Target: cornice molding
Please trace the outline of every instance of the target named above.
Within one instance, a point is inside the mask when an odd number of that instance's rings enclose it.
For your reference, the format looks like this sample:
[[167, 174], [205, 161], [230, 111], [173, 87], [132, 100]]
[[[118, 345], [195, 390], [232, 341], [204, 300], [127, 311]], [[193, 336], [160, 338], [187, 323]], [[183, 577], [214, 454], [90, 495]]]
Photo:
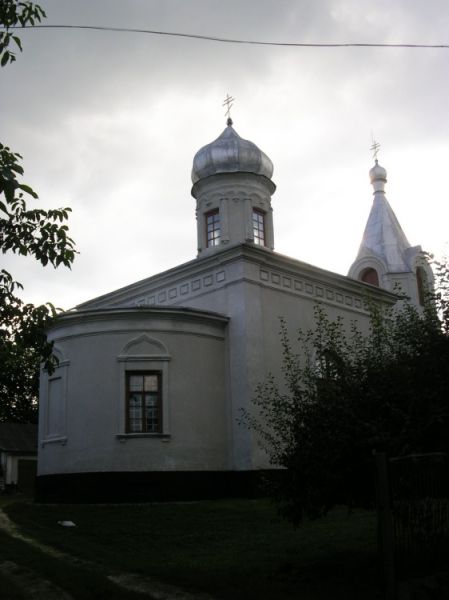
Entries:
[[[190, 299], [204, 293], [206, 288], [213, 289], [234, 283], [226, 268], [237, 262], [243, 261], [258, 265], [261, 269], [279, 272], [283, 275], [310, 281], [313, 285], [326, 286], [345, 294], [375, 297], [380, 301], [393, 303], [398, 299], [393, 293], [381, 288], [373, 290], [371, 286], [345, 275], [338, 274], [252, 244], [235, 244], [211, 255], [199, 258], [86, 303], [77, 307], [78, 312], [125, 310], [112, 307], [121, 303], [130, 306], [133, 301], [142, 310], [152, 310], [159, 308], [166, 310], [182, 310], [179, 305], [185, 300]], [[169, 303], [163, 307], [159, 305], [165, 302]], [[243, 273], [240, 278], [244, 278]]]

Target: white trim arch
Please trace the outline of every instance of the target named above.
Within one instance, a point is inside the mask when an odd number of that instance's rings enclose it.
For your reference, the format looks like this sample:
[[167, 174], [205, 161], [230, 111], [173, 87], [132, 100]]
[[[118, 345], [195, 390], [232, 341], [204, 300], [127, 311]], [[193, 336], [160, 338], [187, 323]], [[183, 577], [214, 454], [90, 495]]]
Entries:
[[130, 340], [123, 348], [117, 360], [128, 359], [131, 357], [148, 357], [153, 359], [170, 360], [170, 356], [166, 347], [161, 341], [148, 335], [146, 332]]
[[387, 269], [385, 263], [381, 260], [375, 257], [364, 257], [359, 259], [354, 262], [349, 271], [348, 276], [361, 282], [361, 274], [368, 269], [372, 269], [377, 272], [379, 283], [379, 287], [386, 289], [390, 289], [387, 278]]

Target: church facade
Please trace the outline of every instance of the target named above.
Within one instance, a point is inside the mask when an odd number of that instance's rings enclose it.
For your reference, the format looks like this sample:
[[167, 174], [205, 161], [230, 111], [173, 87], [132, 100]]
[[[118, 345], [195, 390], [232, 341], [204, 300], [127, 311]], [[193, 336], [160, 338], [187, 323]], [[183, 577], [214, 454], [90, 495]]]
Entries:
[[401, 282], [414, 302], [420, 302], [420, 278], [430, 277], [427, 264], [421, 261], [419, 249], [410, 247], [384, 194], [386, 171], [377, 165], [370, 172], [375, 198], [359, 252], [347, 278], [275, 252], [271, 197], [275, 190], [272, 162], [256, 145], [238, 136], [230, 119], [222, 134], [195, 154], [192, 173], [192, 194], [196, 201], [198, 256], [192, 261], [87, 302], [60, 316], [48, 333], [60, 363], [53, 374], [41, 373], [37, 498], [45, 500], [121, 500], [210, 497], [252, 492], [260, 474], [272, 468], [252, 431], [241, 425], [241, 409], [249, 409], [256, 387], [268, 374], [281, 375], [280, 317], [285, 318], [291, 332], [313, 326], [314, 307], [319, 301], [331, 317], [341, 316], [367, 324], [366, 296], [386, 305], [395, 304], [394, 283]]

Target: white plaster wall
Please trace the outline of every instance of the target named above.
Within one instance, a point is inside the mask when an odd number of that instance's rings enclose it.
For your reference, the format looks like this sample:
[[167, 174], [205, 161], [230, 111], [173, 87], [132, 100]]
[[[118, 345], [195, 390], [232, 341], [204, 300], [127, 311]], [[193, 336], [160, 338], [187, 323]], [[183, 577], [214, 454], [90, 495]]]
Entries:
[[228, 374], [228, 426], [230, 443], [229, 459], [233, 469], [244, 470], [269, 468], [268, 456], [261, 448], [254, 433], [241, 424], [242, 409], [252, 409], [252, 399], [258, 384], [264, 381], [268, 373], [272, 373], [281, 381], [282, 352], [279, 333], [281, 316], [285, 318], [294, 340], [298, 328], [308, 329], [314, 327], [314, 309], [318, 301], [322, 304], [330, 317], [344, 316], [348, 323], [357, 319], [362, 329], [368, 326], [368, 314], [363, 308], [364, 295], [372, 292], [385, 301], [392, 302], [392, 298], [378, 289], [372, 290], [370, 286], [315, 269], [308, 266], [307, 277], [289, 260], [277, 257], [267, 252], [259, 251], [257, 260], [242, 259], [226, 263], [226, 286], [210, 289], [205, 293], [185, 300], [187, 305], [203, 309], [216, 310], [231, 317], [228, 328]]

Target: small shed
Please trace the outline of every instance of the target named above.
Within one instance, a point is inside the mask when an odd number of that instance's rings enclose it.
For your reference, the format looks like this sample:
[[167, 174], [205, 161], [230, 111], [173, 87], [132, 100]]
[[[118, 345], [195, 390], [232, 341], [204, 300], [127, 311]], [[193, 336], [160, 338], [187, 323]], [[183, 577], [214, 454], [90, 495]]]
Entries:
[[17, 490], [26, 493], [33, 493], [37, 467], [37, 425], [33, 424], [7, 423], [0, 423], [0, 493], [10, 490]]

